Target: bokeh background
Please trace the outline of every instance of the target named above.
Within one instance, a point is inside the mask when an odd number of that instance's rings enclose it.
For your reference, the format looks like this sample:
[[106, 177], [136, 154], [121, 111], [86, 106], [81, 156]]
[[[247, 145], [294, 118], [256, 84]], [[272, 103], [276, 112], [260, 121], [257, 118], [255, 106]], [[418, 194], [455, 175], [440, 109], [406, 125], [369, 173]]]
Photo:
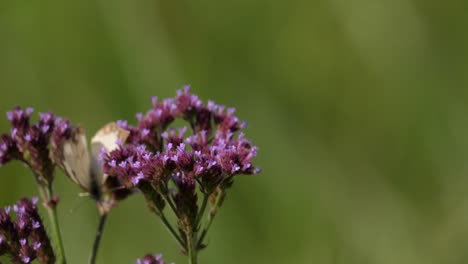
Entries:
[[[16, 105], [31, 106], [40, 111], [51, 110], [80, 124], [91, 134], [109, 120], [134, 119], [134, 114], [150, 108], [149, 96], [170, 97], [184, 84], [192, 83], [192, 91], [202, 98], [237, 107], [239, 116], [249, 122], [247, 134], [260, 149], [256, 163], [263, 167], [262, 175], [239, 177], [209, 235], [209, 248], [201, 253], [201, 263], [296, 263], [391, 264], [468, 263], [468, 66], [467, 1], [402, 0], [232, 1], [153, 1], [149, 0], [15, 1], [0, 1], [0, 113]], [[98, 263], [131, 263], [148, 252], [163, 252], [167, 260], [185, 263], [172, 239], [157, 220], [146, 210], [142, 197], [135, 195], [121, 204], [112, 212], [102, 243]], [[89, 199], [77, 197], [80, 190], [60, 173], [54, 185], [61, 198], [60, 216], [69, 263], [86, 263], [98, 219], [94, 205]], [[0, 169], [0, 206], [11, 204], [21, 197], [37, 195], [37, 191], [30, 173], [18, 163], [11, 163]], [[6, 118], [1, 118], [0, 131], [9, 130]]]

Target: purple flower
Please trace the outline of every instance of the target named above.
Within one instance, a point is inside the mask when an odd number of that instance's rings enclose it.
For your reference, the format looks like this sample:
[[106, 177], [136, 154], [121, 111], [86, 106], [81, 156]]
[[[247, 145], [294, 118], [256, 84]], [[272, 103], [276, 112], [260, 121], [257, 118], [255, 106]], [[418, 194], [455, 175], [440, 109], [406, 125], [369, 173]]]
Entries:
[[117, 165], [115, 160], [112, 160], [107, 163], [107, 164], [112, 167], [115, 168]]
[[125, 169], [127, 166], [127, 161], [125, 160], [119, 163], [119, 167], [122, 167], [120, 168]]
[[41, 227], [41, 223], [37, 221], [33, 221], [32, 223], [32, 227], [33, 229], [37, 229]]
[[7, 113], [7, 117], [12, 126], [10, 134], [4, 134], [0, 136], [0, 165], [4, 164], [12, 160], [18, 160], [23, 162], [32, 170], [40, 185], [49, 185], [53, 182], [54, 169], [55, 165], [50, 156], [51, 151], [50, 149], [51, 143], [62, 142], [69, 134], [69, 129], [70, 125], [68, 121], [57, 117], [51, 113], [39, 113], [39, 120], [35, 123], [31, 125], [30, 117], [33, 112], [32, 108], [24, 108], [16, 107]]
[[41, 242], [37, 242], [37, 241], [33, 243], [33, 249], [37, 251], [42, 245], [42, 243]]
[[144, 179], [145, 178], [143, 173], [142, 172], [138, 172], [136, 176], [131, 179], [133, 185], [137, 186], [140, 180]]
[[157, 172], [159, 168], [161, 170], [162, 162], [158, 156], [153, 154], [140, 146], [132, 146], [120, 148], [113, 151], [105, 157], [105, 162], [103, 167], [104, 173], [111, 175], [117, 176], [120, 182], [129, 188], [136, 187], [142, 180], [151, 181], [152, 179], [156, 179], [161, 175], [161, 171]]
[[22, 263], [29, 263], [33, 261], [36, 257], [36, 253], [34, 249], [28, 244], [26, 239], [21, 239], [20, 242], [21, 245], [18, 256]]
[[184, 136], [187, 130], [187, 127], [182, 127], [176, 133], [176, 130], [172, 128], [167, 131], [162, 133], [161, 136], [167, 142], [175, 146], [177, 146], [183, 142], [184, 140]]
[[55, 263], [55, 256], [49, 239], [42, 223], [41, 218], [38, 213], [37, 202], [37, 198], [29, 199], [23, 198], [14, 205], [13, 208], [16, 215], [16, 220], [14, 223], [9, 214], [12, 211], [8, 209], [9, 207], [0, 210], [0, 255], [5, 254], [10, 255], [15, 262], [29, 263], [37, 259], [42, 263], [50, 264]]
[[144, 256], [144, 258], [136, 260], [136, 264], [166, 264], [163, 259], [162, 254], [154, 254], [156, 255], [150, 254], [148, 254]]
[[7, 250], [7, 246], [4, 238], [1, 234], [0, 237], [0, 256], [4, 255], [5, 253], [6, 255]]
[[10, 242], [8, 241], [13, 241], [13, 248], [19, 250], [19, 240], [18, 231], [17, 231], [14, 223], [11, 218], [9, 214], [9, 210], [4, 209], [0, 208], [0, 235], [2, 238], [3, 244]]
[[55, 129], [53, 130], [52, 139], [52, 144], [56, 146], [59, 146], [63, 144], [63, 142], [71, 138], [73, 132], [76, 128], [71, 125], [69, 120], [63, 119], [60, 118], [55, 121]]
[[[137, 114], [137, 123], [134, 127], [126, 121], [119, 121], [117, 125], [131, 132], [127, 142], [103, 157], [103, 170], [110, 178], [114, 177], [128, 189], [138, 189], [144, 195], [150, 209], [161, 215], [166, 203], [174, 210], [178, 220], [178, 226], [181, 233], [189, 236], [200, 228], [199, 210], [207, 208], [208, 198], [212, 206], [210, 214], [214, 214], [224, 199], [226, 189], [231, 186], [236, 175], [243, 174], [255, 174], [259, 172], [258, 168], [254, 166], [253, 160], [257, 153], [258, 148], [251, 144], [242, 131], [245, 127], [245, 123], [235, 116], [235, 109], [223, 106], [210, 101], [205, 105], [197, 96], [190, 93], [190, 86], [185, 86], [182, 90], [178, 90], [176, 98], [170, 98], [160, 101], [156, 97], [152, 98], [152, 108], [144, 114]], [[203, 206], [198, 206], [197, 187], [203, 195]], [[187, 123], [178, 127], [169, 127], [175, 120]], [[139, 263], [147, 263], [142, 259]]]
[[29, 127], [29, 122], [30, 116], [33, 111], [33, 109], [32, 108], [28, 108], [24, 110], [18, 106], [12, 110], [8, 112], [7, 113], [7, 117], [10, 122], [12, 125], [12, 127], [17, 129], [17, 133], [19, 136], [23, 136], [27, 131]]
[[31, 257], [27, 255], [29, 253], [20, 253], [20, 256], [23, 263], [30, 263], [31, 261]]
[[176, 106], [177, 109], [179, 114], [181, 114], [185, 117], [189, 117], [192, 113], [198, 110], [203, 104], [199, 99], [197, 95], [194, 95], [190, 94], [190, 85], [185, 85], [182, 90], [178, 90], [177, 93], [177, 97], [175, 98]]
[[0, 136], [0, 166], [8, 162], [13, 159], [22, 159], [22, 157], [15, 143], [15, 142], [11, 136], [6, 134], [4, 134]]

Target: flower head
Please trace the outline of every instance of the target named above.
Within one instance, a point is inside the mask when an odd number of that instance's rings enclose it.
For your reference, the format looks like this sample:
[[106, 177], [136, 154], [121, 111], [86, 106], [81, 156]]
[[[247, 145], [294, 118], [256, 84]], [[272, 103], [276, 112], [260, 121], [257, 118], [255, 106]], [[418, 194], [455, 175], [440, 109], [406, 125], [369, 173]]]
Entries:
[[[199, 227], [197, 216], [199, 209], [197, 193], [197, 185], [205, 196], [212, 196], [211, 200], [215, 201], [217, 195], [224, 195], [224, 190], [230, 187], [235, 176], [241, 174], [255, 174], [260, 171], [253, 164], [253, 159], [256, 155], [258, 149], [247, 139], [242, 131], [246, 124], [234, 115], [236, 109], [223, 106], [210, 101], [205, 105], [197, 96], [190, 93], [190, 87], [186, 86], [178, 92], [176, 97], [158, 101], [157, 97], [152, 98], [153, 107], [144, 114], [137, 115], [137, 126], [132, 126], [126, 121], [119, 121], [117, 125], [131, 132], [126, 143], [103, 157], [103, 169], [106, 174], [117, 177], [128, 189], [138, 188], [144, 194], [151, 208], [164, 209], [164, 201], [168, 201], [178, 217], [180, 229], [185, 232], [191, 232]], [[188, 123], [178, 128], [170, 127], [171, 123], [178, 119]]]
[[[10, 255], [14, 261], [21, 263], [29, 263], [36, 259], [42, 264], [50, 264], [55, 263], [55, 256], [51, 244], [44, 227], [41, 218], [38, 213], [37, 203], [38, 199], [36, 198], [29, 199], [23, 198], [14, 205], [12, 211], [10, 207], [0, 208], [0, 255], [5, 254]], [[14, 212], [16, 220], [14, 222], [9, 214]]]
[[52, 138], [56, 141], [61, 140], [61, 138], [66, 137], [68, 121], [61, 118], [57, 117], [52, 113], [39, 113], [39, 120], [33, 124], [30, 119], [33, 109], [17, 107], [7, 113], [7, 117], [12, 126], [10, 134], [4, 134], [0, 136], [0, 166], [12, 160], [19, 160], [26, 164], [34, 173], [38, 182], [43, 185], [50, 185], [53, 180], [54, 170], [55, 165], [50, 156], [50, 147]]
[[[154, 96], [153, 107], [144, 115], [139, 117], [138, 126], [133, 127], [126, 121], [121, 121], [117, 124], [131, 132], [132, 136], [127, 145], [115, 150], [111, 154], [104, 158], [104, 169], [106, 173], [117, 176], [130, 185], [134, 185], [144, 179], [151, 181], [162, 177], [168, 179], [170, 175], [182, 172], [189, 177], [198, 177], [214, 184], [238, 174], [256, 174], [258, 170], [251, 161], [256, 155], [258, 149], [247, 140], [242, 132], [235, 133], [245, 127], [244, 122], [242, 122], [234, 115], [235, 109], [218, 105], [211, 101], [205, 106], [197, 96], [190, 93], [190, 87], [186, 86], [177, 92], [175, 99], [170, 98], [160, 102]], [[178, 129], [172, 128], [166, 129], [166, 126], [178, 117], [188, 121], [193, 133], [187, 135], [188, 129], [185, 125]], [[135, 146], [145, 146], [143, 151], [138, 152]], [[132, 164], [137, 161], [139, 165], [136, 169]], [[211, 124], [216, 124], [213, 132]]]

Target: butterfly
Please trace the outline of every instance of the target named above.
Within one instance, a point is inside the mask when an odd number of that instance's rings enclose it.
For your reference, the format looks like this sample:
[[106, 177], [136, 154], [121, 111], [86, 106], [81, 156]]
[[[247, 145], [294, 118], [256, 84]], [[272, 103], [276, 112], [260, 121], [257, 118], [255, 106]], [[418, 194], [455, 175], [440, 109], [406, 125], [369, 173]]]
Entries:
[[107, 124], [99, 130], [91, 139], [91, 152], [89, 152], [86, 136], [82, 128], [78, 128], [73, 130], [70, 138], [64, 142], [59, 150], [60, 154], [57, 162], [62, 169], [69, 177], [73, 181], [78, 185], [94, 199], [98, 202], [102, 200], [103, 193], [106, 191], [106, 182], [109, 176], [102, 172], [102, 167], [99, 159], [101, 152], [109, 153], [119, 147], [119, 144], [124, 144], [129, 135], [129, 131], [122, 129], [114, 122]]

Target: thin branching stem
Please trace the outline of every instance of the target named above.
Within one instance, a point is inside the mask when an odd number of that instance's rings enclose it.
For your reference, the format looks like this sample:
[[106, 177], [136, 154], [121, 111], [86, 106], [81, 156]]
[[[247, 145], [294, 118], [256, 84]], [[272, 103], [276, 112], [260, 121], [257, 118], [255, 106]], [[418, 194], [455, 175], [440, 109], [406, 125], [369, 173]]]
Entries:
[[202, 218], [205, 212], [207, 204], [208, 204], [209, 194], [204, 193], [204, 195], [203, 199], [202, 204], [198, 213], [195, 223], [195, 229], [196, 227], [197, 229], [200, 224]]
[[178, 242], [181, 247], [185, 250], [187, 249], [185, 244], [168, 220], [162, 212], [158, 212], [160, 213], [156, 213], [156, 214], [161, 220], [165, 226], [166, 228], [177, 242]]
[[159, 191], [160, 194], [165, 200], [169, 205], [171, 209], [177, 218], [179, 218], [179, 214], [177, 209], [173, 201], [169, 192], [169, 190], [168, 183], [165, 183], [164, 186], [164, 190], [163, 192]]
[[178, 216], [179, 218], [179, 214], [176, 207], [169, 194], [166, 193], [162, 195], [166, 201], [169, 205], [171, 209], [177, 218]]
[[221, 202], [223, 193], [221, 193], [223, 192], [219, 193], [212, 207], [210, 214], [208, 215], [208, 219], [207, 223], [199, 237], [197, 243], [196, 242], [197, 248], [202, 248], [204, 238], [205, 238], [210, 228], [217, 213], [218, 208], [220, 203]]

